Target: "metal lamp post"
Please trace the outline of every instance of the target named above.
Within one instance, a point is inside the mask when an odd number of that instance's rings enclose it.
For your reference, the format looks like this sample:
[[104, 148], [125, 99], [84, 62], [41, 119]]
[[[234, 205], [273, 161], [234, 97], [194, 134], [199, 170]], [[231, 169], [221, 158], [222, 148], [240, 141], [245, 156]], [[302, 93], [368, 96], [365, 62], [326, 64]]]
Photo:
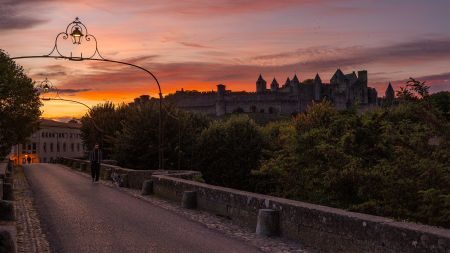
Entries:
[[[108, 62], [130, 66], [141, 70], [147, 73], [157, 84], [159, 94], [159, 121], [158, 125], [159, 130], [158, 137], [158, 163], [159, 161], [158, 169], [164, 169], [163, 129], [162, 112], [162, 102], [163, 98], [160, 83], [154, 74], [146, 68], [131, 63], [107, 59], [100, 54], [96, 37], [88, 32], [87, 27], [77, 18], [67, 26], [65, 31], [59, 33], [56, 37], [54, 46], [50, 53], [43, 55], [35, 55], [14, 57], [10, 58], [14, 60], [19, 59], [42, 58], [63, 59], [73, 61], [82, 61], [87, 60], [91, 61]], [[62, 54], [58, 46], [59, 39], [68, 40], [69, 36], [74, 45], [81, 45], [83, 39], [87, 42], [95, 42], [95, 50], [87, 57], [83, 56], [83, 53], [80, 53], [80, 56], [73, 56], [71, 51], [69, 55]]]

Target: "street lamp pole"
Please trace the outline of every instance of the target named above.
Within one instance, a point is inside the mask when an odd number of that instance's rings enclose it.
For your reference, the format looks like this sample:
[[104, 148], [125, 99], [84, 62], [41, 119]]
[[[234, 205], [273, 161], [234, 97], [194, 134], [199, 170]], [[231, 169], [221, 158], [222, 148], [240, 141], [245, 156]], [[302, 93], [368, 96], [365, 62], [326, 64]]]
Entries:
[[[151, 78], [156, 82], [158, 90], [159, 100], [159, 120], [158, 148], [158, 163], [159, 161], [158, 169], [164, 169], [164, 147], [162, 113], [162, 103], [163, 97], [160, 83], [157, 78], [152, 72], [145, 68], [131, 63], [107, 59], [100, 54], [96, 37], [88, 32], [87, 27], [77, 18], [67, 26], [65, 31], [59, 33], [56, 37], [54, 46], [50, 53], [45, 55], [24, 56], [16, 57], [12, 57], [13, 60], [19, 59], [42, 58], [62, 59], [72, 61], [84, 61], [86, 60], [91, 61], [110, 62], [129, 66], [140, 69], [150, 75]], [[70, 56], [62, 54], [58, 46], [58, 42], [59, 38], [66, 40], [70, 37], [74, 45], [80, 45], [84, 39], [87, 43], [93, 41], [95, 44], [95, 50], [88, 57], [84, 57], [82, 53], [78, 56], [73, 56], [71, 51]]]

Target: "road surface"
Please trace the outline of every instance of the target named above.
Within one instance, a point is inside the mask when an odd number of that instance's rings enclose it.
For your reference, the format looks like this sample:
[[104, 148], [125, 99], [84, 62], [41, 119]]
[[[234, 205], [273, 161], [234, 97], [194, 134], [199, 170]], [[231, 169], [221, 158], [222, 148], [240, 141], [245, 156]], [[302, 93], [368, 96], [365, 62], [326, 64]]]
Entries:
[[176, 214], [112, 188], [99, 184], [94, 184], [87, 178], [59, 165], [51, 164], [34, 164], [25, 167], [25, 173], [29, 182], [40, 218], [54, 252], [74, 252], [78, 253], [103, 252], [225, 252], [243, 252], [248, 253], [260, 251], [256, 248], [242, 241], [229, 237], [207, 228], [201, 224], [191, 221]]

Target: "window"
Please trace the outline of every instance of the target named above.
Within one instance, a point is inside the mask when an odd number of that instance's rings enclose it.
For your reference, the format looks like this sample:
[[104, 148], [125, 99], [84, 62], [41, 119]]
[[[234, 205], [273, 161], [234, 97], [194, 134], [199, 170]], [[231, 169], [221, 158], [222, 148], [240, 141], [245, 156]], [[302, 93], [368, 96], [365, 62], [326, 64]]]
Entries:
[[36, 143], [32, 143], [32, 153], [36, 153], [37, 146]]
[[31, 144], [27, 144], [27, 151], [30, 152], [31, 152]]
[[60, 146], [58, 142], [57, 145], [57, 152], [60, 152]]
[[80, 143], [77, 143], [77, 150], [79, 153], [80, 149]]
[[53, 143], [50, 143], [50, 152], [53, 152]]
[[71, 150], [73, 153], [74, 149], [74, 143], [71, 143]]
[[66, 143], [63, 143], [63, 152], [66, 152]]
[[41, 134], [42, 139], [43, 138], [45, 137], [45, 133], [43, 131]]
[[43, 144], [43, 152], [47, 152], [47, 146], [45, 142]]

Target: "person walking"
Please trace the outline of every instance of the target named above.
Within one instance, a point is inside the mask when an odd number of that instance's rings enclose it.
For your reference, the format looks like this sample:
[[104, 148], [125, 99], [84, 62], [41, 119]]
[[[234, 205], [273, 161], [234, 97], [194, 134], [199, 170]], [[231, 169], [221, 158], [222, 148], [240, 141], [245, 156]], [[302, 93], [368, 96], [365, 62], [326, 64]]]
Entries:
[[98, 182], [99, 178], [100, 169], [100, 165], [102, 160], [102, 152], [99, 147], [99, 144], [96, 143], [93, 150], [90, 153], [89, 158], [91, 165], [91, 171], [92, 181], [94, 182]]

